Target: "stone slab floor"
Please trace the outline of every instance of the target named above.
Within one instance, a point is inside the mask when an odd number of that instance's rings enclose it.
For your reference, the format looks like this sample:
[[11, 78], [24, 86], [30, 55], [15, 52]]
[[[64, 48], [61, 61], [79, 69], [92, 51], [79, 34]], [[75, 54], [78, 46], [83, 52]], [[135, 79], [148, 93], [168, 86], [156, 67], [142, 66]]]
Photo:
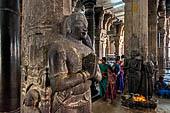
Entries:
[[137, 110], [131, 109], [121, 106], [120, 97], [121, 96], [117, 96], [116, 100], [115, 98], [115, 103], [112, 105], [108, 103], [110, 102], [106, 102], [101, 99], [97, 100], [98, 101], [93, 102], [92, 107], [92, 113], [170, 113], [170, 99], [159, 99], [158, 97], [159, 104], [158, 102], [158, 107], [154, 110]]

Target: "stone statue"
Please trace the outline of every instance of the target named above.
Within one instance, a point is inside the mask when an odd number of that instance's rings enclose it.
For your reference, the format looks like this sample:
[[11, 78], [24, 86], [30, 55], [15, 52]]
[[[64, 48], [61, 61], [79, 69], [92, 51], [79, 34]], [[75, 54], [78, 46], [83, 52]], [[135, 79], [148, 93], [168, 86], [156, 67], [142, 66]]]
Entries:
[[91, 111], [91, 94], [90, 90], [91, 80], [95, 78], [98, 82], [102, 79], [101, 74], [99, 68], [97, 64], [97, 59], [92, 48], [91, 43], [87, 34], [87, 21], [84, 15], [78, 12], [75, 12], [68, 17], [65, 24], [67, 28], [66, 29], [66, 37], [62, 37], [52, 44], [50, 49], [49, 52], [49, 61], [50, 75], [49, 73], [50, 79], [50, 85], [52, 89], [52, 94], [51, 98], [52, 102], [51, 111], [53, 113], [90, 113]]
[[134, 49], [131, 53], [131, 57], [132, 58], [128, 59], [128, 64], [126, 64], [127, 68], [126, 66], [126, 71], [128, 78], [128, 87], [129, 93], [139, 93], [138, 89], [139, 89], [141, 82], [141, 73], [142, 63], [142, 59], [139, 52], [135, 50]]
[[149, 58], [149, 61], [144, 64], [143, 63], [142, 78], [140, 90], [140, 93], [148, 99], [151, 99], [152, 98], [153, 90], [153, 82], [152, 78], [154, 74], [154, 64], [151, 58]]

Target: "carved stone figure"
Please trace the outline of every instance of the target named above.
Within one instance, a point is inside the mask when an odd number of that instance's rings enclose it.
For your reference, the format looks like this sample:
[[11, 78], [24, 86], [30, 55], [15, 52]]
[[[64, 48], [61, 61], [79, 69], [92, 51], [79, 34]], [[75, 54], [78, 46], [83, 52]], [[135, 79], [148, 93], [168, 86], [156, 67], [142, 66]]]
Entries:
[[140, 94], [141, 94], [147, 98], [147, 99], [151, 99], [152, 98], [153, 90], [153, 82], [152, 78], [154, 74], [154, 65], [151, 60], [148, 62], [145, 63], [147, 64], [143, 64], [143, 66], [142, 70], [143, 68], [142, 73], [142, 79], [140, 89]]
[[54, 113], [90, 113], [91, 111], [91, 93], [90, 91], [91, 79], [95, 79], [99, 81], [101, 80], [101, 74], [98, 67], [97, 63], [97, 59], [96, 56], [93, 51], [91, 45], [89, 38], [87, 34], [87, 21], [84, 15], [78, 12], [75, 12], [66, 19], [66, 23], [65, 24], [67, 27], [66, 34], [66, 38], [61, 38], [56, 41], [51, 47], [49, 51], [50, 80], [50, 84], [52, 89], [52, 101], [51, 112]]
[[25, 111], [23, 112], [28, 113], [40, 113], [40, 109], [39, 111], [38, 107], [40, 100], [40, 96], [37, 90], [33, 89], [28, 92], [24, 101], [25, 109], [24, 108]]
[[138, 90], [140, 86], [141, 82], [141, 71], [142, 63], [142, 59], [139, 52], [135, 50], [134, 49], [131, 53], [131, 57], [128, 61], [127, 68], [128, 84], [128, 87], [129, 93], [138, 93]]

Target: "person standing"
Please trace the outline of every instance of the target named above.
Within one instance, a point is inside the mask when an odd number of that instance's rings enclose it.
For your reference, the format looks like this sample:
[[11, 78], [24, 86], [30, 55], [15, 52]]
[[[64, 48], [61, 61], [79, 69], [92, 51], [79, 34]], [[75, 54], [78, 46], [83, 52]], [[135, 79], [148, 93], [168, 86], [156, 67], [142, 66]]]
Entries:
[[104, 97], [105, 100], [106, 87], [108, 78], [107, 75], [107, 70], [109, 66], [106, 62], [106, 57], [103, 57], [101, 61], [103, 62], [100, 64], [99, 65], [100, 70], [102, 74], [102, 79], [99, 83], [99, 88], [101, 97]]
[[108, 79], [106, 89], [106, 99], [111, 99], [111, 104], [113, 104], [114, 100], [116, 97], [116, 74], [115, 76], [114, 71], [110, 65], [107, 70], [108, 72]]
[[114, 73], [117, 77], [116, 83], [116, 87], [118, 88], [116, 88], [118, 92], [122, 92], [122, 83], [121, 70], [120, 63], [120, 59], [118, 56], [116, 59], [116, 62], [113, 67]]

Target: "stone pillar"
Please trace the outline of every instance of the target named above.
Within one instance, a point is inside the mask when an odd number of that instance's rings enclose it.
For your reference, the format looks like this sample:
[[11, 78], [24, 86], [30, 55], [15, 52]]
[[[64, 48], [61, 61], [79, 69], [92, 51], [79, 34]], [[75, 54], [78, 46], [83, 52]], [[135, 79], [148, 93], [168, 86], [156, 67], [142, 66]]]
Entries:
[[148, 51], [149, 55], [153, 55], [154, 59], [152, 60], [154, 60], [154, 64], [157, 64], [158, 60], [157, 62], [158, 58], [157, 60], [158, 51], [157, 53], [158, 49], [157, 51], [158, 46], [157, 39], [158, 39], [157, 34], [157, 1], [155, 0], [149, 0], [148, 3], [148, 9], [149, 7], [148, 12]]
[[159, 73], [160, 75], [164, 75], [165, 74], [166, 60], [166, 52], [165, 54], [166, 50], [165, 52], [166, 40], [166, 13], [165, 0], [161, 0], [159, 3], [159, 5], [158, 9], [159, 13], [157, 14], [159, 14], [158, 25], [158, 63]]
[[114, 39], [115, 43], [115, 52], [119, 57], [119, 45], [120, 37], [116, 37], [115, 41]]
[[95, 19], [94, 15], [95, 15], [94, 7], [96, 4], [96, 0], [82, 0], [83, 5], [84, 3], [85, 9], [85, 13], [88, 23], [88, 33], [91, 39], [93, 46], [94, 48], [95, 42], [95, 36], [94, 38], [95, 34]]
[[[49, 113], [50, 103], [50, 97], [48, 80], [46, 80], [48, 77], [48, 54], [49, 46], [47, 46], [63, 36], [62, 31], [64, 17], [71, 14], [72, 13], [71, 11], [72, 7], [71, 2], [73, 0], [23, 0], [23, 15], [22, 22], [23, 20], [22, 33], [22, 64], [21, 68], [22, 72], [22, 94], [21, 101], [22, 109], [21, 113], [26, 113], [30, 112], [35, 113], [40, 110], [41, 113]], [[25, 98], [29, 99], [30, 95], [32, 96], [39, 96], [39, 98], [41, 98], [40, 102], [37, 100], [31, 100], [33, 101], [40, 106], [30, 105], [29, 106], [24, 103]], [[31, 95], [31, 92], [35, 93]]]
[[166, 42], [166, 67], [169, 67], [170, 66], [169, 63], [170, 65], [169, 60], [169, 56], [170, 58], [169, 53], [170, 53], [169, 49], [170, 45], [169, 47], [170, 43], [169, 44], [170, 39], [170, 22], [168, 18], [167, 21], [167, 29], [166, 27], [167, 31]]
[[[149, 7], [148, 12], [148, 48], [149, 58], [151, 58], [151, 55], [153, 57], [152, 60], [155, 66], [155, 70], [159, 70], [158, 69], [158, 65], [157, 67], [158, 63], [158, 37], [157, 33], [158, 35], [157, 18], [157, 14], [158, 4], [157, 0], [148, 0], [148, 9]], [[158, 78], [157, 73], [158, 75], [157, 71], [155, 71], [154, 77], [154, 81], [156, 82]]]
[[95, 40], [95, 52], [98, 57], [100, 57], [100, 40]]
[[[102, 57], [102, 49], [103, 51], [102, 47], [103, 49], [102, 45], [102, 41], [101, 37], [103, 37], [101, 35], [103, 34], [101, 33], [97, 35], [95, 41], [95, 52], [97, 56], [101, 59]], [[102, 30], [98, 31], [101, 32], [101, 31]]]
[[0, 0], [0, 112], [6, 113], [8, 112], [12, 113], [13, 112], [18, 112], [18, 111], [20, 107], [20, 82], [21, 84], [20, 77], [20, 42], [19, 31], [20, 27], [19, 16], [19, 0]]
[[132, 50], [136, 49], [137, 50], [140, 52], [144, 59], [144, 61], [147, 61], [148, 51], [148, 0], [124, 0], [125, 4], [125, 38], [125, 57], [129, 57]]

